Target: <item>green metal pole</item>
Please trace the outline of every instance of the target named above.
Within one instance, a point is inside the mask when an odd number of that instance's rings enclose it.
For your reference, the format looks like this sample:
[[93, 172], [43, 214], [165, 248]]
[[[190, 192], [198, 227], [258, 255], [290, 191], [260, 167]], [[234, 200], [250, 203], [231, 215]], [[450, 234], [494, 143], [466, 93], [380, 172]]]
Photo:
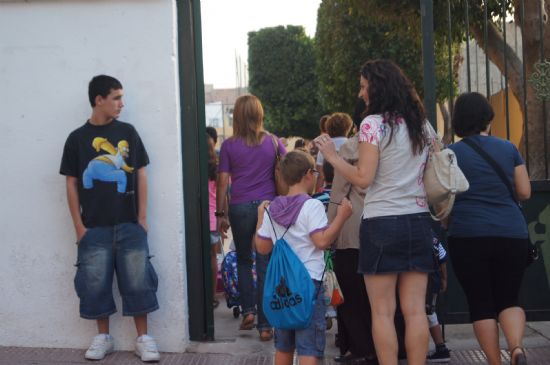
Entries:
[[204, 101], [204, 89], [202, 56], [200, 0], [177, 0], [179, 74], [181, 122], [182, 159], [184, 198], [187, 277], [190, 339], [195, 341], [210, 340], [214, 339], [214, 325], [212, 301], [212, 280], [210, 266], [210, 245], [208, 211], [207, 164], [207, 154]]
[[437, 129], [436, 110], [436, 86], [435, 69], [434, 46], [434, 40], [433, 35], [434, 31], [433, 14], [433, 0], [420, 0], [422, 32], [422, 44], [423, 66], [424, 105], [425, 107], [427, 116], [434, 129]]

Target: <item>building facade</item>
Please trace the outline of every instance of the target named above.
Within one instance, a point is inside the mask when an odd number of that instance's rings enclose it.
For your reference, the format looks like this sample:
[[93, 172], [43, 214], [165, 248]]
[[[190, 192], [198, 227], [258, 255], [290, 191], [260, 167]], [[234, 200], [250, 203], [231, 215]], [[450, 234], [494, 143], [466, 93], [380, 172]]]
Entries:
[[[0, 346], [20, 346], [86, 348], [96, 331], [95, 322], [79, 318], [78, 301], [73, 285], [77, 249], [73, 227], [67, 206], [64, 177], [58, 173], [64, 142], [70, 132], [83, 124], [91, 113], [87, 95], [87, 83], [95, 74], [110, 74], [121, 80], [125, 91], [125, 106], [120, 119], [131, 123], [137, 128], [148, 151], [151, 162], [147, 168], [149, 179], [149, 200], [148, 213], [150, 249], [159, 278], [158, 296], [161, 308], [149, 316], [150, 333], [156, 337], [161, 351], [184, 351], [189, 341], [185, 235], [181, 141], [176, 9], [176, 1], [159, 0], [62, 1], [12, 0], [0, 2], [0, 152], [4, 157], [2, 167], [7, 172], [1, 182], [3, 199], [0, 214], [3, 253], [0, 257], [0, 292], [4, 298], [0, 303]], [[120, 298], [116, 295], [119, 312], [111, 317], [111, 328], [118, 350], [134, 349], [135, 329], [131, 318], [122, 318]]]

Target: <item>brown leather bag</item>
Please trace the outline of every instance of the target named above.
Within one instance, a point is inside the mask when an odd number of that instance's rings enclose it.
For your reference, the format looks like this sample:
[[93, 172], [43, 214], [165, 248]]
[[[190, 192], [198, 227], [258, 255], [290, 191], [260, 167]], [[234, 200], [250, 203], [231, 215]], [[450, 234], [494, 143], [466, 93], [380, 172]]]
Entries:
[[276, 187], [276, 195], [287, 195], [289, 189], [288, 185], [285, 181], [281, 173], [280, 166], [281, 155], [279, 151], [277, 138], [272, 134], [270, 134], [275, 150], [276, 157], [274, 167], [274, 179]]

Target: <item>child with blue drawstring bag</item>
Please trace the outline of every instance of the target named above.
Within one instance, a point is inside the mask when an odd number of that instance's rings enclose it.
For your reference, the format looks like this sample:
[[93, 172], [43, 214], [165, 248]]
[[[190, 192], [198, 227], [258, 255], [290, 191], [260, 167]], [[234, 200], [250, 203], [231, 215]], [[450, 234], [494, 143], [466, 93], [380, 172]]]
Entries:
[[323, 298], [322, 281], [325, 269], [324, 250], [332, 244], [347, 218], [352, 214], [351, 202], [344, 198], [332, 223], [329, 225], [323, 205], [320, 201], [311, 198], [308, 194], [314, 190], [318, 172], [315, 169], [315, 162], [309, 154], [296, 150], [286, 154], [280, 163], [281, 175], [289, 186], [288, 195], [276, 197], [272, 202], [263, 202], [258, 209], [258, 219], [256, 239], [256, 250], [261, 254], [267, 254], [273, 251], [264, 281], [263, 307], [266, 317], [275, 330], [275, 365], [292, 365], [295, 350], [299, 358], [300, 363], [317, 364], [324, 355], [325, 339], [325, 304]]

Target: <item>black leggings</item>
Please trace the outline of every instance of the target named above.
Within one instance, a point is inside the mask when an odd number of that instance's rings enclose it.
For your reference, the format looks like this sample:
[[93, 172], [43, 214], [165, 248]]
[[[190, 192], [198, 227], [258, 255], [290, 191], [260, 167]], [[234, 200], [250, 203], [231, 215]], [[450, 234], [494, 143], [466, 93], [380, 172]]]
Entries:
[[502, 237], [449, 237], [448, 241], [451, 260], [455, 274], [466, 295], [470, 311], [470, 318], [472, 322], [487, 319], [497, 319], [499, 313], [505, 309], [519, 306], [518, 296], [527, 259], [527, 239], [518, 239]]
[[354, 355], [362, 357], [367, 357], [371, 359], [376, 357], [371, 328], [371, 313], [369, 301], [364, 282], [363, 275], [357, 272], [357, 266], [359, 254], [359, 249], [337, 249], [334, 258], [334, 270], [343, 293], [344, 297], [344, 303], [337, 307], [338, 321], [338, 335], [342, 354], [348, 350]]

